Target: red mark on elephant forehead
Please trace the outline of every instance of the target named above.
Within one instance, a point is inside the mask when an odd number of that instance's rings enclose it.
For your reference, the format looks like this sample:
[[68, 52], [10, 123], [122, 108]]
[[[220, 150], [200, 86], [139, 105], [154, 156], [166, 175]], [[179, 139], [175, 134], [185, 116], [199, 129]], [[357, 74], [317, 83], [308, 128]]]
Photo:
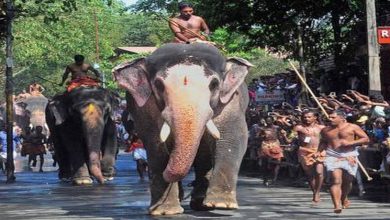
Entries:
[[184, 85], [187, 85], [188, 84], [188, 80], [186, 75], [184, 78]]

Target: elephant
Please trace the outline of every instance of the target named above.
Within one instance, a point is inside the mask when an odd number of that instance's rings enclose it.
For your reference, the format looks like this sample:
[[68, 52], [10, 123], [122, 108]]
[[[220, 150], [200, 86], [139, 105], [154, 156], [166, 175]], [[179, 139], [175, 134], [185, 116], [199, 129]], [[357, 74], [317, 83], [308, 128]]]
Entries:
[[182, 194], [181, 181], [187, 174], [193, 165], [195, 173], [194, 189], [191, 194], [190, 207], [195, 210], [224, 209], [237, 209], [236, 188], [239, 169], [242, 159], [247, 147], [248, 131], [245, 118], [245, 114], [249, 101], [248, 90], [245, 82], [245, 78], [252, 64], [244, 59], [238, 58], [225, 58], [214, 46], [202, 44], [180, 44], [170, 43], [159, 48], [149, 56], [120, 64], [113, 69], [113, 76], [118, 85], [126, 90], [127, 107], [133, 118], [135, 130], [143, 142], [147, 151], [150, 176], [151, 201], [148, 214], [155, 215], [167, 215], [183, 213], [184, 210], [180, 204]]
[[115, 173], [115, 158], [117, 150], [117, 137], [113, 115], [114, 108], [118, 105], [118, 101], [114, 95], [109, 91], [100, 87], [79, 87], [74, 89], [70, 92], [55, 96], [49, 103], [46, 108], [46, 119], [51, 135], [59, 166], [59, 179], [67, 179], [71, 178], [74, 184], [78, 185], [87, 184], [92, 184], [93, 180], [90, 178], [90, 174], [97, 179], [98, 182], [102, 184], [108, 179], [112, 179]]
[[[33, 129], [37, 126], [41, 126], [45, 129], [47, 127], [45, 119], [45, 108], [47, 104], [48, 100], [45, 96], [41, 95], [37, 96], [30, 96], [25, 97], [22, 99], [15, 100], [14, 105], [14, 120], [16, 124], [24, 130], [28, 126], [32, 126]], [[45, 132], [47, 132], [47, 128]]]

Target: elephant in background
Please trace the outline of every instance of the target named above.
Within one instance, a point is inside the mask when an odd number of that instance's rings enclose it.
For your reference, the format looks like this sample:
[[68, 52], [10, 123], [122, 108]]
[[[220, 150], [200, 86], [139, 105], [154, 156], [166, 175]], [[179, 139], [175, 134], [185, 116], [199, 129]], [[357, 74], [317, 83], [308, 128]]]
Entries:
[[[32, 126], [33, 129], [37, 126], [41, 126], [47, 128], [45, 118], [45, 109], [48, 102], [48, 99], [42, 95], [36, 96], [31, 96], [31, 95], [23, 98], [15, 100], [14, 105], [14, 120], [18, 126], [24, 130], [28, 126]], [[48, 131], [45, 129], [45, 133]]]
[[150, 174], [151, 202], [149, 213], [153, 215], [165, 215], [182, 213], [184, 211], [180, 204], [181, 186], [180, 182], [187, 174], [193, 165], [195, 172], [194, 188], [191, 195], [190, 208], [197, 210], [204, 210], [216, 208], [227, 209], [235, 209], [239, 207], [236, 198], [236, 186], [239, 169], [242, 159], [247, 147], [248, 132], [245, 117], [245, 113], [249, 100], [247, 87], [244, 80], [251, 65], [248, 61], [238, 58], [224, 58], [214, 46], [199, 44], [168, 44], [160, 48], [149, 56], [119, 65], [112, 71], [119, 86], [127, 90], [127, 107], [133, 117], [136, 131], [146, 147]]
[[49, 103], [46, 108], [46, 120], [51, 133], [51, 137], [59, 165], [59, 179], [72, 178], [75, 185], [92, 184], [92, 180], [90, 174], [97, 179], [98, 183], [104, 183], [106, 179], [112, 179], [115, 173], [114, 165], [117, 148], [117, 137], [113, 115], [114, 108], [118, 105], [118, 101], [114, 95], [109, 91], [103, 88], [95, 87], [79, 87], [68, 93], [55, 96]]

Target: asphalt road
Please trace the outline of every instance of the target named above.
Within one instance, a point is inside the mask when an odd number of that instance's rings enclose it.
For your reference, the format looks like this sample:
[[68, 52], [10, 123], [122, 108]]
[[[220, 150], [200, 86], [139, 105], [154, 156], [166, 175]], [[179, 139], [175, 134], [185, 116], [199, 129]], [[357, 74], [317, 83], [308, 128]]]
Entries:
[[[51, 162], [48, 155], [46, 165], [43, 173], [39, 173], [36, 167], [32, 171], [27, 169], [25, 158], [18, 158], [17, 165], [16, 182], [12, 184], [5, 184], [5, 175], [0, 175], [0, 219], [144, 219], [286, 219], [334, 219], [337, 215], [337, 219], [390, 219], [390, 203], [380, 201], [389, 201], [385, 186], [376, 184], [368, 186], [366, 197], [360, 199], [355, 196], [351, 197], [352, 206], [339, 215], [332, 214], [332, 205], [329, 193], [322, 192], [322, 202], [316, 207], [312, 207], [310, 190], [306, 187], [293, 187], [287, 180], [276, 186], [264, 187], [261, 183], [261, 179], [256, 176], [252, 177], [241, 175], [238, 181], [238, 199], [240, 208], [234, 211], [224, 210], [217, 210], [206, 212], [195, 212], [188, 207], [189, 199], [183, 200], [184, 214], [173, 216], [152, 217], [147, 214], [147, 210], [149, 203], [149, 198], [148, 180], [140, 181], [136, 173], [134, 162], [128, 154], [120, 154], [117, 163], [118, 174], [114, 180], [104, 185], [82, 186], [72, 186], [68, 184], [59, 182], [57, 178], [56, 168], [51, 167]], [[184, 181], [186, 195], [190, 193], [191, 188], [186, 186], [194, 177], [190, 175]]]

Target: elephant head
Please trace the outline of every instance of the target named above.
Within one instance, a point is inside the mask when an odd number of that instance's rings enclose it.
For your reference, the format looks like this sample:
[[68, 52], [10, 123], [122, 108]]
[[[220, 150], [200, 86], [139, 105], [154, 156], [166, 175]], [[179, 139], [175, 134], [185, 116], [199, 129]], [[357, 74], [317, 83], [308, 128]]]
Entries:
[[46, 122], [45, 117], [45, 108], [48, 102], [47, 98], [41, 95], [42, 96], [30, 96], [28, 97], [23, 101], [26, 105], [26, 109], [29, 113], [30, 120], [30, 124], [34, 127], [39, 126], [45, 127]]
[[215, 47], [201, 44], [188, 45], [184, 44], [168, 44], [156, 50], [150, 57], [135, 60], [131, 62], [122, 64], [114, 69], [114, 77], [119, 85], [127, 90], [133, 97], [138, 107], [142, 107], [153, 95], [161, 111], [160, 114], [164, 122], [161, 126], [160, 138], [163, 143], [169, 135], [173, 135], [174, 145], [167, 165], [163, 173], [164, 179], [168, 182], [175, 182], [181, 180], [188, 172], [195, 158], [202, 137], [206, 129], [215, 138], [220, 138], [220, 134], [212, 119], [224, 105], [228, 103], [244, 80], [248, 72], [248, 67], [252, 66], [248, 61], [238, 58], [225, 59]]

